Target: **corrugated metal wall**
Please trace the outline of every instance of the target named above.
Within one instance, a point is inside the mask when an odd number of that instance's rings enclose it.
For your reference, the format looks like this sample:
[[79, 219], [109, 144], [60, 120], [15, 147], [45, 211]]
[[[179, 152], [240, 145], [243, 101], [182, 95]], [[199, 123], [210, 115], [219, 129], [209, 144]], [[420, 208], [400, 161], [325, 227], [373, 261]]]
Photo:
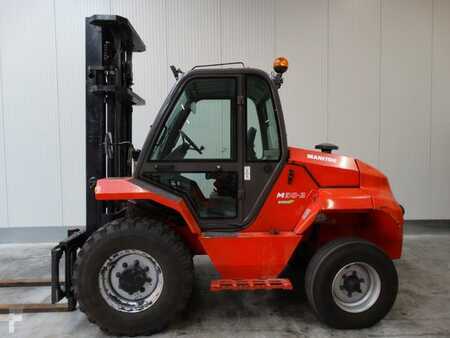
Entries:
[[185, 70], [196, 64], [242, 60], [249, 65], [269, 70], [275, 55], [286, 55], [291, 63], [281, 93], [286, 117], [290, 144], [308, 147], [325, 140], [338, 144], [342, 153], [353, 155], [379, 167], [388, 175], [397, 198], [407, 206], [408, 218], [442, 219], [450, 217], [450, 94], [450, 0], [303, 0], [299, 1], [151, 0], [128, 1], [124, 0], [0, 0], [0, 227], [84, 224], [84, 17], [97, 13], [119, 14], [129, 18], [146, 43], [148, 51], [135, 57], [135, 90], [147, 100], [147, 106], [135, 108], [135, 143], [140, 146], [161, 103], [174, 81], [167, 65], [174, 64]]

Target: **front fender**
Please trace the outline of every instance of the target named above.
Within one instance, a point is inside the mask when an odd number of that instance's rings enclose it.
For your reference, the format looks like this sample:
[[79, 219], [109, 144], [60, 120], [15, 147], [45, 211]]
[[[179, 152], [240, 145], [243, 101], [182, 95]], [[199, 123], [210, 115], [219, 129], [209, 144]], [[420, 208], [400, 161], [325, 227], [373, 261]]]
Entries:
[[95, 196], [97, 200], [150, 200], [158, 204], [165, 206], [178, 212], [183, 218], [193, 234], [200, 234], [200, 229], [199, 225], [182, 198], [168, 192], [150, 184], [134, 178], [107, 178], [98, 180], [95, 189]]

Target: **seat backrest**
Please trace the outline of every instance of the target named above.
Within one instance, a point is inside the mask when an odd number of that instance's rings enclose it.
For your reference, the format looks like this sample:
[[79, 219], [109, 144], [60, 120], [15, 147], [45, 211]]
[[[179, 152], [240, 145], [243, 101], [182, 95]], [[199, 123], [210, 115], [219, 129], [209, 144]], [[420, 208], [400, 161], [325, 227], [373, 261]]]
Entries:
[[255, 144], [254, 144], [257, 132], [256, 128], [252, 127], [250, 127], [247, 132], [247, 149], [248, 159], [251, 160], [256, 160], [257, 158], [255, 150]]

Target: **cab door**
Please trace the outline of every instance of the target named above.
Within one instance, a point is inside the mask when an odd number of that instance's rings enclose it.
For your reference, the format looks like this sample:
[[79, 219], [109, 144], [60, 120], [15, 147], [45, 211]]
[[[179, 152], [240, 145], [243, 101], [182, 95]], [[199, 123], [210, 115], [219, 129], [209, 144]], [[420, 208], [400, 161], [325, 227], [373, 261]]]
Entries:
[[245, 82], [245, 110], [244, 123], [246, 134], [245, 141], [243, 167], [245, 197], [244, 210], [245, 217], [244, 222], [250, 222], [257, 214], [261, 210], [262, 206], [275, 182], [279, 175], [287, 157], [286, 145], [284, 129], [284, 124], [279, 99], [275, 89], [269, 79], [258, 74], [247, 74]]
[[190, 76], [181, 80], [172, 100], [157, 126], [157, 131], [150, 144], [150, 151], [145, 154], [146, 158], [140, 176], [144, 180], [182, 196], [190, 207], [203, 229], [237, 228], [241, 225], [243, 217], [243, 199], [242, 186], [243, 182], [242, 163], [243, 150], [240, 145], [244, 142], [238, 126], [242, 124], [243, 107], [238, 104], [238, 97], [242, 92], [242, 76], [224, 75], [215, 77], [210, 75], [208, 77]]

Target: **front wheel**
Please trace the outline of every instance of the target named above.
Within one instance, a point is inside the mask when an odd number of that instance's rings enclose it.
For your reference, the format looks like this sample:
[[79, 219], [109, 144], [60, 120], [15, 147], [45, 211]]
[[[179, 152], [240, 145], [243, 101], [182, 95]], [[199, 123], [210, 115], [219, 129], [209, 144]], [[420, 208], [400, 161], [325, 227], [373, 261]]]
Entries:
[[369, 242], [357, 239], [340, 239], [328, 243], [317, 252], [309, 264], [306, 272], [305, 287], [308, 300], [319, 318], [329, 326], [340, 329], [354, 329], [370, 327], [382, 319], [390, 310], [396, 298], [398, 287], [398, 279], [395, 267], [390, 259], [385, 253]]
[[73, 280], [80, 309], [87, 314], [89, 320], [97, 324], [103, 330], [111, 334], [133, 336], [150, 334], [160, 331], [166, 327], [179, 311], [185, 307], [192, 290], [193, 274], [193, 267], [191, 254], [177, 235], [167, 226], [158, 221], [143, 217], [129, 218], [125, 217], [114, 221], [106, 225], [91, 235], [82, 248], [75, 265]]

